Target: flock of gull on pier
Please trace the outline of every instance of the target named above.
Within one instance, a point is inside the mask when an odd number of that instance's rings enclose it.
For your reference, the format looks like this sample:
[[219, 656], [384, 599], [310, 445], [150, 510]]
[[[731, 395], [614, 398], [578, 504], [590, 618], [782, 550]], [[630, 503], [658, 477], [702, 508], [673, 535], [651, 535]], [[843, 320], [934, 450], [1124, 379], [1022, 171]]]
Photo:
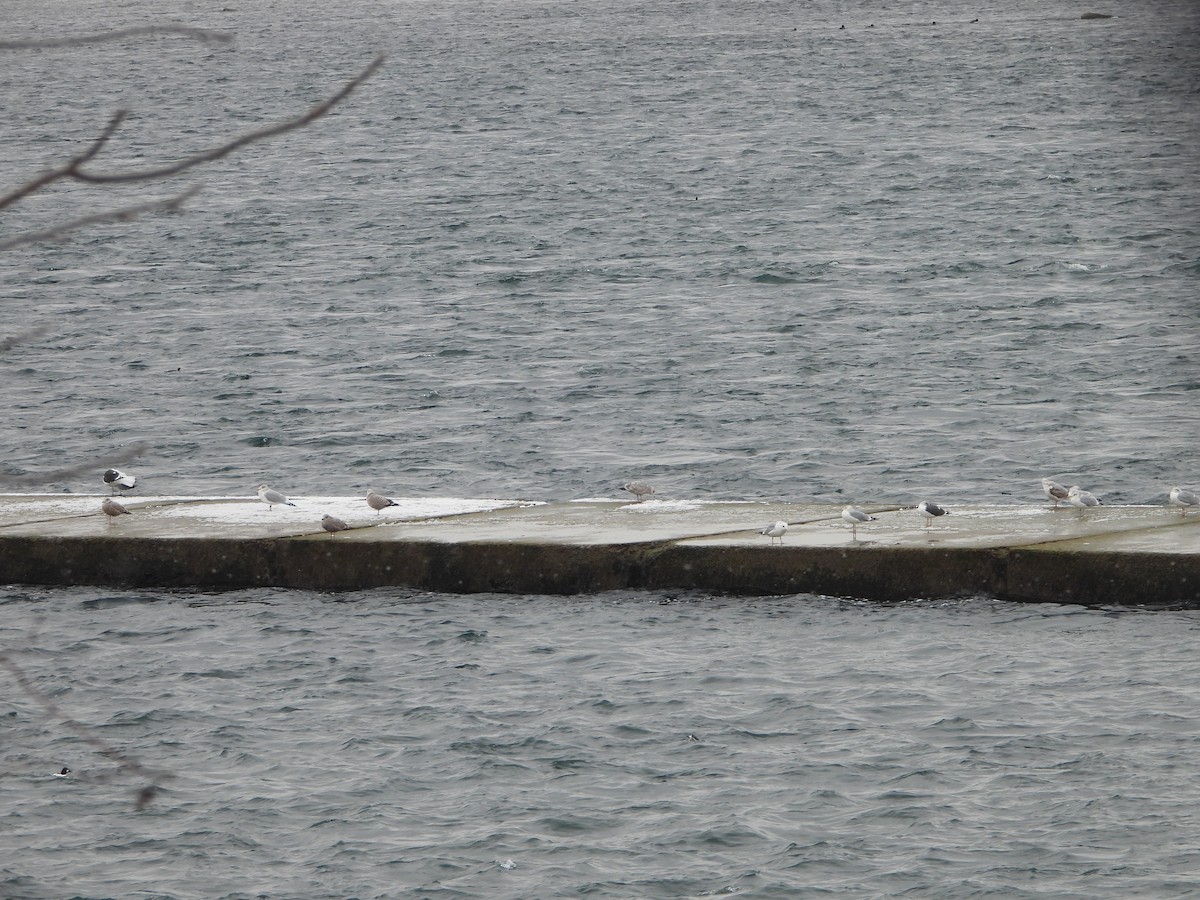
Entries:
[[[1102, 504], [1096, 496], [1077, 485], [1068, 488], [1048, 478], [1043, 478], [1041, 482], [1043, 491], [1056, 507], [1062, 502], [1079, 509], [1095, 507]], [[1173, 486], [1168, 493], [1168, 505], [1180, 508], [1181, 515], [1185, 515], [1189, 507], [1200, 506], [1200, 498], [1194, 492]], [[854, 505], [846, 505], [841, 512], [841, 518], [851, 525], [852, 536], [857, 537], [857, 526], [878, 520]], [[949, 510], [933, 502], [923, 500], [914, 509], [923, 518], [925, 527], [929, 527], [936, 518], [949, 514]], [[778, 538], [781, 545], [789, 523], [777, 521], [758, 531], [762, 535], [768, 536], [773, 541]]]
[[[1057, 509], [1061, 502], [1081, 510], [1101, 505], [1101, 501], [1092, 493], [1076, 485], [1068, 488], [1049, 478], [1042, 478], [1041, 485], [1044, 493]], [[137, 485], [136, 476], [109, 468], [103, 475], [103, 480], [115, 493], [132, 491]], [[1183, 516], [1189, 508], [1200, 506], [1200, 496], [1189, 490], [1172, 487], [1168, 495], [1168, 506], [1179, 508]], [[857, 527], [879, 520], [854, 505], [846, 505], [841, 512], [841, 519], [851, 526], [851, 535], [857, 539]], [[949, 514], [949, 510], [935, 502], [923, 500], [914, 509], [922, 518], [927, 529], [936, 519]], [[283, 494], [262, 483], [257, 490], [258, 499], [272, 509], [275, 505], [298, 506]], [[627, 482], [619, 489], [634, 496], [639, 504], [655, 493], [654, 487], [644, 482]], [[378, 514], [387, 507], [400, 505], [389, 498], [369, 489], [365, 498], [366, 504]], [[348, 530], [353, 527], [340, 518], [327, 513], [320, 520], [321, 527], [332, 536], [336, 532]], [[122, 515], [130, 515], [129, 510], [110, 496], [102, 500], [101, 509], [111, 521]], [[784, 521], [775, 521], [757, 532], [781, 544], [789, 524]]]

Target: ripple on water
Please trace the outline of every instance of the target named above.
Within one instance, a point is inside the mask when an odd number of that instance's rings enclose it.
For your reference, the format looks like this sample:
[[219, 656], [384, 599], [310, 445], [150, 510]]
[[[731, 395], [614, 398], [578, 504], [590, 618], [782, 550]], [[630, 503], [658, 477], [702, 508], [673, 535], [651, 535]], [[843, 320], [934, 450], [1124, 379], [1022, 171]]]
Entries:
[[[16, 656], [35, 683], [71, 684], [58, 701], [114, 744], [172, 776], [150, 808], [163, 854], [152, 866], [163, 895], [187, 896], [194, 866], [220, 860], [230, 883], [254, 876], [268, 893], [291, 893], [297, 858], [320, 885], [337, 881], [339, 893], [448, 890], [521, 895], [590, 890], [602, 895], [712, 893], [734, 886], [761, 893], [927, 891], [971, 883], [987, 891], [1019, 891], [1036, 869], [1039, 888], [1113, 896], [1149, 885], [1172, 897], [1192, 851], [1162, 825], [1186, 816], [1197, 730], [1186, 678], [1195, 661], [1178, 635], [1197, 629], [1195, 613], [1142, 614], [971, 601], [881, 606], [810, 597], [737, 599], [617, 594], [578, 598], [446, 597], [415, 592], [369, 591], [340, 596], [255, 591], [215, 598], [183, 593], [148, 603], [90, 604], [94, 590], [53, 591], [32, 604], [18, 591], [4, 597], [32, 646]], [[108, 894], [141, 881], [147, 846], [136, 817], [110, 815], [130, 803], [140, 781], [24, 706], [10, 722], [6, 767], [13, 799], [4, 826], [23, 853], [6, 861], [6, 892], [22, 891], [24, 868], [54, 854], [64, 893], [83, 876], [39, 824], [70, 816], [72, 840], [105, 865]], [[279, 628], [273, 595], [304, 628]], [[69, 783], [48, 777], [65, 763], [79, 774]], [[455, 640], [466, 631], [487, 634], [484, 642]], [[191, 643], [169, 640], [172, 628], [193, 635]]]

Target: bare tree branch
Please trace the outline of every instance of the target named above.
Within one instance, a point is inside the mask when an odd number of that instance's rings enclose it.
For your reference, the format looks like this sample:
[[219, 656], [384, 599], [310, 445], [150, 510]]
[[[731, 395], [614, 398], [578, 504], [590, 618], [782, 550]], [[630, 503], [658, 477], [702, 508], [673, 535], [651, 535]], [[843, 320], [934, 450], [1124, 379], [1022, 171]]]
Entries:
[[97, 174], [82, 171], [79, 167], [80, 163], [72, 166], [66, 175], [80, 181], [97, 184], [132, 182], [158, 179], [173, 176], [196, 166], [219, 159], [246, 145], [304, 127], [327, 113], [375, 73], [383, 63], [385, 56], [381, 53], [339, 91], [301, 116], [279, 124], [245, 134], [221, 146], [199, 153], [173, 164], [159, 168], [127, 173]]
[[73, 158], [67, 163], [55, 169], [48, 170], [10, 193], [0, 197], [0, 210], [18, 201], [57, 180], [68, 177], [81, 165], [91, 160], [98, 154], [128, 115], [128, 110], [118, 110], [111, 118], [103, 131], [83, 153]]
[[91, 472], [139, 457], [149, 449], [149, 443], [139, 442], [121, 451], [74, 466], [45, 472], [22, 475], [10, 475], [0, 474], [0, 486], [11, 487], [31, 487], [70, 480]]
[[29, 343], [39, 339], [50, 332], [50, 326], [42, 325], [31, 329], [0, 339], [0, 352], [11, 350], [14, 347], [25, 343]]
[[[78, 218], [41, 231], [25, 233], [6, 240], [0, 240], [0, 252], [22, 245], [63, 239], [68, 233], [90, 225], [96, 224], [128, 221], [148, 213], [159, 212], [178, 213], [184, 203], [200, 191], [201, 186], [195, 186], [181, 194], [172, 197], [108, 211]], [[0, 350], [8, 349], [1, 341]]]
[[61, 38], [0, 41], [0, 50], [46, 49], [68, 47], [121, 40], [130, 37], [159, 34], [176, 34], [195, 38], [206, 43], [231, 43], [235, 37], [232, 33], [194, 27], [170, 24], [139, 26], [107, 32]]
[[[82, 166], [95, 159], [127, 117], [129, 112], [121, 110], [114, 114], [102, 132], [85, 151], [58, 168], [49, 170], [0, 198], [0, 211], [58, 180], [66, 179], [95, 184], [130, 183], [166, 178], [221, 158], [249, 144], [302, 128], [325, 115], [375, 73], [386, 58], [380, 54], [336, 93], [300, 116], [277, 125], [244, 134], [227, 143], [164, 167], [133, 172], [98, 174], [82, 171]], [[176, 197], [88, 216], [39, 232], [21, 235], [0, 242], [0, 251], [35, 242], [58, 239], [61, 235], [84, 226], [101, 222], [124, 221], [145, 213], [162, 210], [174, 212], [196, 192], [197, 187]]]
[[[385, 58], [381, 53], [337, 92], [298, 117], [276, 125], [243, 134], [222, 145], [160, 168], [107, 174], [87, 172], [82, 169], [99, 155], [129, 114], [123, 110], [113, 115], [102, 132], [83, 153], [27, 182], [0, 199], [1, 210], [62, 179], [94, 184], [132, 183], [167, 178], [221, 158], [249, 144], [302, 128], [323, 116], [348, 97], [380, 68]], [[0, 668], [6, 669], [23, 692], [43, 709], [47, 716], [59, 722], [102, 755], [115, 762], [119, 772], [128, 772], [145, 782], [135, 798], [135, 809], [141, 810], [152, 801], [159, 789], [158, 784], [173, 777], [172, 773], [148, 768], [133, 756], [104, 741], [94, 730], [66, 714], [53, 698], [37, 688], [9, 652], [0, 650]], [[37, 242], [58, 239], [67, 233], [90, 224], [128, 220], [150, 212], [162, 211], [175, 212], [200, 189], [196, 186], [176, 196], [78, 218], [40, 232], [23, 234], [0, 242], [0, 250]], [[0, 42], [0, 51], [64, 47], [118, 40], [135, 36], [173, 33], [204, 40], [227, 42], [233, 37], [225, 33], [183, 26], [153, 25], [71, 38]], [[140, 456], [148, 445], [139, 443], [103, 459], [53, 471], [22, 475], [0, 475], [0, 487], [28, 487], [71, 479], [105, 465], [110, 465]], [[0, 351], [40, 336], [50, 329], [42, 326], [0, 341]]]

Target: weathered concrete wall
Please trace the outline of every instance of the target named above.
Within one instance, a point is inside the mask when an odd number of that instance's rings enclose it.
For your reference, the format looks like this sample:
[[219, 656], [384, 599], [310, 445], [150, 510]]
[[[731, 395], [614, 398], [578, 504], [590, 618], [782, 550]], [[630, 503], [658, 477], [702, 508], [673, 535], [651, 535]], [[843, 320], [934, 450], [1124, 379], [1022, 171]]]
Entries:
[[666, 549], [647, 573], [647, 588], [689, 588], [756, 595], [806, 592], [887, 601], [977, 594], [1000, 595], [1005, 585], [1003, 552], [987, 549], [940, 550], [921, 547], [840, 548], [810, 547], [801, 548], [677, 546]]
[[1008, 553], [1006, 586], [996, 596], [1017, 600], [1041, 600], [1089, 605], [1139, 605], [1179, 608], [1200, 608], [1200, 559], [1194, 556], [1140, 552], [1083, 552], [1070, 550], [1016, 549]]
[[171, 588], [196, 587], [224, 589], [267, 586], [333, 591], [399, 586], [455, 593], [487, 592], [571, 594], [621, 589], [698, 590], [737, 595], [812, 593], [886, 601], [977, 595], [1023, 601], [1200, 608], [1200, 560], [1190, 556], [1002, 549], [706, 547], [663, 545], [613, 545], [579, 546], [523, 543], [343, 542], [320, 539], [161, 539], [0, 537], [0, 577], [5, 583], [78, 584]]
[[617, 589], [628, 586], [627, 568], [622, 548], [521, 543], [365, 542], [335, 542], [318, 539], [311, 541], [284, 541], [271, 549], [279, 586], [325, 590], [344, 590], [396, 585], [453, 593], [477, 593], [486, 592], [570, 594]]
[[[11, 505], [7, 511], [0, 497], [0, 582], [223, 589], [270, 586], [333, 591], [400, 586], [444, 592], [586, 593], [621, 589], [696, 590], [738, 595], [813, 593], [887, 601], [978, 595], [1023, 601], [1200, 608], [1200, 518], [1145, 507], [1093, 516], [1072, 511], [980, 510], [973, 518], [961, 513], [952, 528], [924, 529], [909, 509], [878, 509], [879, 521], [851, 533], [828, 508], [731, 504], [655, 510], [610, 504], [518, 507], [430, 519], [387, 520], [366, 517], [351, 530], [332, 536], [314, 530], [309, 514], [288, 512], [298, 524], [272, 514], [262, 522], [230, 521], [226, 510], [216, 524], [180, 518], [184, 503], [150, 502], [114, 523], [92, 513], [52, 515], [50, 508]], [[740, 526], [786, 516], [793, 524], [782, 546]]]

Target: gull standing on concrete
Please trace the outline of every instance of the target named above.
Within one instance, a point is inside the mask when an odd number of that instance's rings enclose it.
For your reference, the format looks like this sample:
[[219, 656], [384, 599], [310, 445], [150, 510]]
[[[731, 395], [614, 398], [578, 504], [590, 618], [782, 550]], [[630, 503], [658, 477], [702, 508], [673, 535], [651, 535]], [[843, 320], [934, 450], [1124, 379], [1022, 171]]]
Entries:
[[758, 532], [761, 535], [769, 536], [773, 545], [775, 538], [779, 538], [781, 546], [783, 542], [783, 536], [786, 532], [788, 528], [788, 524], [784, 521], [777, 521], [772, 524], [767, 526]]
[[935, 503], [927, 501], [922, 501], [917, 507], [917, 511], [925, 520], [924, 527], [928, 528], [931, 524], [933, 519], [950, 513], [947, 509], [941, 507]]
[[841, 517], [843, 520], [852, 525], [852, 534], [856, 540], [856, 530], [858, 525], [877, 520], [876, 518], [857, 508], [852, 505], [848, 505], [842, 510]]
[[275, 505], [286, 505], [295, 507], [297, 505], [292, 502], [283, 494], [270, 488], [265, 484], [261, 484], [257, 490], [258, 497], [262, 502], [267, 503], [270, 510]]
[[136, 476], [122, 472], [114, 468], [110, 468], [103, 473], [103, 482], [112, 488], [112, 493], [131, 490], [136, 486]]
[[101, 504], [101, 508], [108, 518], [107, 521], [111, 524], [118, 516], [131, 514], [123, 505], [116, 501], [109, 498], [104, 498]]
[[1067, 501], [1070, 505], [1081, 509], [1101, 505], [1099, 500], [1092, 493], [1082, 490], [1077, 484], [1069, 489]]
[[1180, 507], [1181, 516], [1186, 516], [1188, 507], [1193, 507], [1200, 506], [1200, 498], [1194, 492], [1176, 487], [1171, 487], [1169, 494], [1169, 505]]
[[1068, 489], [1064, 486], [1056, 482], [1049, 478], [1042, 478], [1041, 482], [1043, 490], [1049, 499], [1053, 501], [1056, 508], [1058, 507], [1060, 501], [1065, 501], [1068, 497]]
[[321, 524], [324, 530], [329, 533], [331, 537], [335, 532], [340, 531], [349, 530], [350, 526], [344, 521], [336, 517], [329, 514], [322, 515]]
[[385, 508], [399, 505], [394, 501], [371, 490], [369, 490], [366, 496], [366, 503], [379, 514]]
[[620, 489], [632, 494], [637, 498], [637, 502], [642, 502], [646, 496], [652, 495], [655, 492], [653, 487], [643, 482], [626, 482]]

